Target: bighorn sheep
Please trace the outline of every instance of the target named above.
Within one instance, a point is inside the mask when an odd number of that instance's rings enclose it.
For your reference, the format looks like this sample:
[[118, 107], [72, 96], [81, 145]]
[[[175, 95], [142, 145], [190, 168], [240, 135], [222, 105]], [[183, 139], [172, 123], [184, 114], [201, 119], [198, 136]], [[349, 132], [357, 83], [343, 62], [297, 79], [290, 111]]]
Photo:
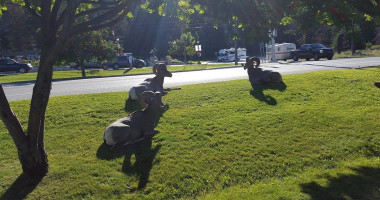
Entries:
[[153, 67], [153, 72], [156, 76], [153, 78], [149, 78], [139, 85], [130, 89], [129, 94], [129, 98], [132, 100], [138, 100], [140, 95], [145, 91], [161, 92], [162, 95], [165, 95], [166, 93], [163, 88], [164, 78], [167, 77], [172, 77], [172, 73], [168, 71], [166, 65], [164, 64], [155, 64]]
[[242, 64], [244, 68], [244, 69], [248, 69], [247, 71], [251, 84], [258, 83], [283, 83], [282, 77], [280, 73], [268, 70], [263, 70], [259, 67], [260, 63], [260, 59], [256, 57], [247, 57], [246, 60], [246, 64]]
[[162, 111], [164, 111], [167, 107], [163, 103], [161, 99], [161, 92], [144, 91], [140, 96], [140, 100], [146, 102], [147, 106], [143, 111], [136, 111], [132, 113], [128, 116], [120, 119], [113, 123], [107, 127], [104, 133], [104, 143], [108, 145], [115, 146], [123, 146], [129, 144], [131, 144], [144, 139], [147, 137], [152, 137], [158, 132], [154, 130], [155, 126], [156, 119]]

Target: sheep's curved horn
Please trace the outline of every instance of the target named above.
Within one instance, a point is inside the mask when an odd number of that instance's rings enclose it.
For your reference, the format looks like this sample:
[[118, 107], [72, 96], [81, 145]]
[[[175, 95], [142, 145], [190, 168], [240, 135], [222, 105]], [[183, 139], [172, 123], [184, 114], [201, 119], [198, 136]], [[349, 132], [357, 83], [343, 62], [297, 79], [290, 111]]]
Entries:
[[157, 64], [156, 63], [153, 67], [153, 73], [156, 74], [157, 74], [157, 70], [159, 65]]
[[253, 60], [252, 61], [256, 64], [255, 67], [257, 68], [260, 64], [260, 59], [256, 57], [255, 57], [251, 59]]
[[139, 100], [140, 105], [144, 108], [146, 108], [148, 105], [145, 100], [148, 98], [150, 98], [154, 97], [155, 93], [151, 91], [144, 91], [139, 97], [138, 102]]

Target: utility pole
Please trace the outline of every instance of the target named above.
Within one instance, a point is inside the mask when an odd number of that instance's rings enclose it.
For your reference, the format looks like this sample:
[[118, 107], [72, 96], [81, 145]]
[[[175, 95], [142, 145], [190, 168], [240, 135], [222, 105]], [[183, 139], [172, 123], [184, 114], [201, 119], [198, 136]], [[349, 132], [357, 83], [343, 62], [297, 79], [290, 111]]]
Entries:
[[352, 18], [352, 26], [351, 41], [351, 55], [354, 55], [355, 51], [354, 42], [354, 30], [355, 32], [354, 28], [355, 30], [354, 26], [354, 22]]

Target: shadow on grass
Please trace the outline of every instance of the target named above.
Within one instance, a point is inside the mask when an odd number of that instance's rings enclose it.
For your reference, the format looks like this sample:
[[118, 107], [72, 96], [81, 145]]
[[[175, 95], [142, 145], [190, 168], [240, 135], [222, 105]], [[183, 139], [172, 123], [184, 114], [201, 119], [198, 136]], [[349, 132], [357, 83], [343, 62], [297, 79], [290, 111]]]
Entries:
[[43, 177], [31, 177], [27, 175], [23, 174], [21, 174], [17, 179], [11, 186], [0, 198], [0, 200], [21, 200], [26, 198], [28, 194], [32, 192], [37, 186], [41, 181]]
[[380, 199], [380, 168], [362, 167], [360, 168], [351, 169], [357, 173], [355, 174], [342, 174], [337, 177], [333, 177], [327, 176], [328, 182], [327, 186], [322, 186], [315, 182], [305, 183], [307, 184], [301, 184], [302, 192], [306, 193], [310, 195], [311, 199], [315, 200], [336, 199], [357, 199], [363, 200]]
[[125, 112], [130, 113], [134, 111], [141, 110], [142, 110], [143, 107], [140, 104], [137, 100], [135, 101], [131, 100], [128, 98], [127, 100], [126, 98], [125, 105], [125, 109], [124, 107]]
[[[152, 168], [154, 159], [157, 153], [162, 146], [158, 145], [152, 148], [152, 138], [146, 139], [139, 142], [112, 150], [109, 146], [103, 143], [98, 149], [97, 154], [97, 158], [105, 160], [111, 160], [115, 158], [121, 157], [125, 155], [124, 161], [122, 165], [122, 171], [129, 175], [135, 175], [139, 176], [139, 181], [137, 189], [141, 189], [145, 188], [145, 187], [148, 182], [150, 172]], [[133, 164], [132, 156], [135, 155], [135, 160]]]
[[[135, 144], [126, 154], [125, 157], [122, 167], [122, 171], [127, 174], [130, 175], [135, 175], [139, 176], [138, 190], [139, 189], [141, 189], [146, 188], [145, 187], [148, 182], [150, 172], [153, 166], [153, 162], [156, 155], [161, 147], [162, 146], [158, 145], [153, 148], [152, 147], [152, 141], [150, 138], [149, 140], [145, 140]], [[132, 163], [132, 155], [135, 155], [135, 159], [134, 163]]]
[[251, 95], [260, 101], [267, 103], [269, 105], [277, 105], [277, 100], [271, 96], [270, 95], [266, 95], [265, 96], [264, 91], [269, 89], [274, 90], [285, 91], [287, 87], [285, 83], [275, 84], [267, 84], [251, 83], [252, 87], [252, 89], [250, 92]]
[[123, 73], [123, 74], [127, 74], [128, 72], [132, 70], [132, 68], [127, 68]]

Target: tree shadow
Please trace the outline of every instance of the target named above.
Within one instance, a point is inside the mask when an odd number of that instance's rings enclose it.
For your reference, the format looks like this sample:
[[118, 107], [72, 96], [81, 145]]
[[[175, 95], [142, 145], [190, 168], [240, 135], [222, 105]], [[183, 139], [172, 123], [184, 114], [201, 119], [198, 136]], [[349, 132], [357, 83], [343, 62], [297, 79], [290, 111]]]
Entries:
[[357, 173], [355, 174], [341, 174], [337, 177], [334, 177], [327, 175], [328, 182], [327, 186], [322, 186], [317, 183], [313, 181], [305, 184], [301, 184], [302, 192], [309, 194], [312, 200], [339, 199], [374, 199], [380, 199], [380, 168], [360, 167], [360, 168], [351, 169]]
[[132, 68], [127, 68], [123, 73], [123, 74], [127, 74], [128, 72], [132, 70]]
[[21, 200], [26, 198], [28, 194], [30, 194], [37, 186], [41, 181], [43, 178], [43, 176], [39, 177], [33, 177], [23, 174], [21, 174], [11, 186], [0, 198], [0, 200]]
[[141, 110], [143, 108], [138, 101], [134, 101], [129, 98], [125, 100], [125, 109], [124, 107], [125, 112], [130, 113], [134, 111]]
[[269, 89], [274, 90], [278, 90], [282, 92], [286, 90], [287, 87], [285, 83], [273, 84], [252, 83], [251, 83], [252, 89], [250, 92], [251, 95], [260, 101], [267, 103], [269, 105], [277, 105], [277, 100], [271, 96], [270, 95], [266, 95], [265, 96], [264, 91]]

